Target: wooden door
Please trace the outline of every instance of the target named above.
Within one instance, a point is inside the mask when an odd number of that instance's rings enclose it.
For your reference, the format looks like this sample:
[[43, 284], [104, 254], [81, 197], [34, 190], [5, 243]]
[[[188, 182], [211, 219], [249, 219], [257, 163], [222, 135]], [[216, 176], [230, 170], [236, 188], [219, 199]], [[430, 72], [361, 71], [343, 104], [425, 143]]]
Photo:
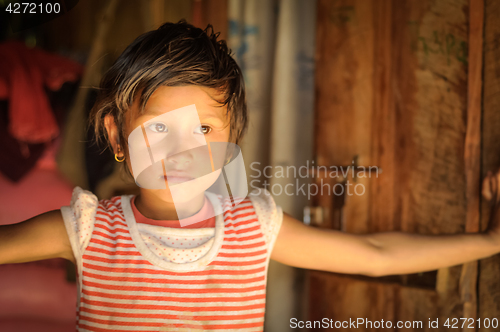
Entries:
[[[325, 218], [319, 227], [338, 228], [340, 224], [345, 232], [360, 233], [387, 231], [404, 231], [425, 234], [451, 234], [472, 231], [479, 227], [480, 216], [485, 223], [485, 204], [480, 215], [479, 202], [480, 179], [489, 168], [500, 166], [499, 150], [500, 126], [498, 87], [500, 72], [497, 65], [500, 51], [499, 4], [493, 0], [485, 0], [486, 14], [483, 21], [483, 0], [426, 0], [319, 0], [317, 29], [315, 151], [317, 166], [352, 165], [356, 155], [358, 165], [381, 167], [382, 173], [355, 179], [366, 189], [365, 194], [345, 196], [345, 204], [338, 196], [325, 194], [316, 197], [316, 204], [324, 208]], [[414, 325], [404, 331], [444, 331], [446, 319], [499, 317], [500, 305], [494, 296], [500, 295], [500, 283], [493, 276], [500, 266], [498, 257], [479, 264], [479, 272], [487, 271], [488, 277], [480, 274], [479, 299], [476, 299], [477, 265], [458, 266], [415, 275], [373, 278], [309, 271], [308, 278], [310, 290], [309, 320], [320, 320], [325, 317], [340, 321], [362, 318], [378, 321], [422, 321], [422, 327]], [[484, 106], [482, 110], [482, 38], [485, 26], [485, 67], [493, 71], [484, 75]], [[429, 328], [428, 321], [439, 319], [439, 329]], [[347, 328], [341, 330], [375, 331], [381, 328]], [[484, 143], [481, 151], [481, 117]], [[341, 223], [336, 222], [342, 205]], [[316, 178], [318, 182], [337, 180]], [[493, 295], [485, 289], [497, 288]]]

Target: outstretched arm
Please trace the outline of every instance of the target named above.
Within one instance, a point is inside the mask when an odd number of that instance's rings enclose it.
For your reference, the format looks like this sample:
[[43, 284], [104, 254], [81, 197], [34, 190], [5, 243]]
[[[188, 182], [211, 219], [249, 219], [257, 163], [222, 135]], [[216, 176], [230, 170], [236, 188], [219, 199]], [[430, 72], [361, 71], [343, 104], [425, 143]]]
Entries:
[[0, 226], [0, 264], [13, 263], [17, 263], [40, 260], [52, 258], [64, 258], [74, 262], [75, 260], [60, 210], [55, 210], [34, 217], [20, 223], [10, 225]]
[[416, 273], [456, 265], [490, 256], [500, 252], [500, 221], [498, 188], [500, 187], [500, 172], [494, 175], [489, 175], [485, 180], [483, 195], [487, 198], [491, 197], [493, 204], [489, 230], [484, 233], [449, 235], [422, 235], [398, 232], [391, 232], [360, 235], [350, 234], [332, 230], [325, 230], [307, 226], [284, 213], [284, 219], [271, 258], [285, 264], [297, 267], [343, 273], [377, 276]]

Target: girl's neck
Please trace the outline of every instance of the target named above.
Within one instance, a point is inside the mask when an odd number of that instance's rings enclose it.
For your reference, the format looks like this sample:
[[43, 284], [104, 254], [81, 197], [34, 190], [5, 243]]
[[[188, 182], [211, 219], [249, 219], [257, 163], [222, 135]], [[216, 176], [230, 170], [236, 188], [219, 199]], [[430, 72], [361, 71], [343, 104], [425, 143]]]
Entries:
[[140, 194], [135, 197], [135, 205], [138, 211], [144, 216], [150, 219], [159, 220], [179, 220], [178, 213], [184, 216], [191, 216], [197, 213], [203, 206], [205, 199], [204, 192], [188, 202], [178, 203], [169, 202], [156, 195], [149, 190], [141, 190]]

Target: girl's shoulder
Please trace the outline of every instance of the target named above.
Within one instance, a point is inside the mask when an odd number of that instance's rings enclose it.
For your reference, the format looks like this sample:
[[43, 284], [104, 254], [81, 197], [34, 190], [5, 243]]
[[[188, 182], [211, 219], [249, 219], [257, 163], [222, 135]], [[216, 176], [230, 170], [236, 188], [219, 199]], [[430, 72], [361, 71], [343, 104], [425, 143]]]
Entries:
[[73, 191], [71, 200], [69, 205], [61, 207], [61, 211], [68, 235], [76, 258], [78, 253], [83, 253], [90, 240], [94, 226], [96, 215], [116, 215], [116, 213], [122, 213], [121, 206], [121, 197], [117, 196], [106, 200], [99, 200], [96, 195], [89, 191], [76, 186]]
[[82, 189], [83, 188], [76, 186], [73, 191], [72, 196], [69, 207], [75, 212], [75, 216], [79, 217], [82, 215], [90, 213], [98, 209], [98, 208], [103, 211], [116, 211], [117, 209], [121, 210], [121, 202], [122, 196], [115, 196], [111, 198], [107, 199], [101, 199], [99, 200], [97, 196], [90, 191]]
[[277, 205], [273, 197], [269, 191], [264, 188], [256, 188], [250, 192], [248, 196], [252, 203], [260, 223], [268, 244], [272, 248], [273, 245], [281, 226], [283, 218], [283, 212], [281, 207]]
[[89, 191], [77, 186], [73, 190], [72, 197], [70, 203], [70, 207], [79, 207], [82, 209], [87, 208], [91, 208], [97, 206], [98, 199], [96, 195]]
[[65, 206], [60, 209], [62, 213], [66, 223], [72, 224], [76, 231], [77, 229], [82, 227], [86, 227], [92, 224], [94, 219], [95, 215], [99, 202], [96, 195], [92, 193], [77, 186], [74, 188], [69, 206]]

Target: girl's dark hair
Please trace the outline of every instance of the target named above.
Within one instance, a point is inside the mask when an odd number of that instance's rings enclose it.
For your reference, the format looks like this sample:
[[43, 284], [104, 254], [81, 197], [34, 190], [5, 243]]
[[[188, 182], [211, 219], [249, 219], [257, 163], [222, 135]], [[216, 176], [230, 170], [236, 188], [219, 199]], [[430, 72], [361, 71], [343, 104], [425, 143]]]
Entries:
[[113, 116], [117, 125], [121, 144], [126, 144], [123, 124], [125, 111], [131, 107], [137, 95], [140, 99], [140, 109], [142, 113], [149, 98], [159, 86], [169, 86], [195, 85], [217, 89], [224, 99], [218, 101], [222, 106], [227, 106], [227, 111], [230, 115], [230, 142], [238, 144], [241, 140], [247, 128], [247, 112], [243, 76], [241, 70], [231, 55], [231, 51], [224, 40], [217, 40], [220, 34], [213, 31], [213, 27], [209, 24], [204, 31], [182, 20], [177, 23], [166, 23], [157, 29], [143, 34], [134, 40], [125, 50], [101, 79], [97, 100], [91, 111], [91, 122], [94, 126], [97, 138], [101, 137], [101, 132], [107, 137], [106, 131], [104, 127], [104, 117], [109, 114]]

